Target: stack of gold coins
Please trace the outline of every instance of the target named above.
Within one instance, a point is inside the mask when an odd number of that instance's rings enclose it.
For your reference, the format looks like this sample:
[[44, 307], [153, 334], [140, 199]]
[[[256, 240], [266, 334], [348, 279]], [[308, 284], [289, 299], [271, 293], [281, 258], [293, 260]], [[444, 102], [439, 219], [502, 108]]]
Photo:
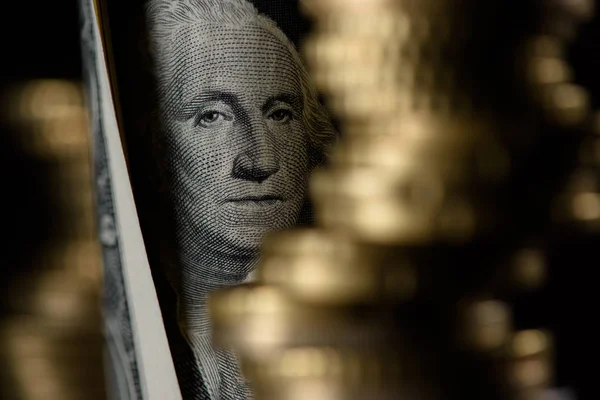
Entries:
[[[311, 188], [317, 227], [274, 234], [266, 239], [259, 268], [260, 282], [224, 290], [211, 297], [216, 343], [236, 350], [259, 399], [432, 399], [436, 398], [539, 399], [552, 385], [552, 336], [543, 330], [521, 330], [514, 325], [511, 303], [502, 297], [507, 287], [538, 288], [546, 270], [540, 246], [520, 246], [542, 225], [543, 213], [521, 198], [516, 174], [524, 174], [519, 165], [541, 136], [538, 129], [553, 123], [571, 127], [582, 120], [586, 110], [583, 102], [563, 102], [562, 90], [549, 96], [556, 101], [543, 104], [535, 80], [499, 64], [507, 59], [521, 61], [518, 55], [531, 41], [529, 24], [507, 27], [502, 20], [532, 1], [520, 5], [502, 1], [446, 0], [304, 0], [305, 11], [315, 19], [314, 34], [304, 48], [314, 79], [341, 122], [342, 136], [327, 165], [312, 177]], [[557, 79], [548, 68], [534, 60], [540, 80]], [[543, 52], [550, 48], [539, 41], [528, 48]], [[518, 216], [529, 211], [531, 215], [525, 224]]]
[[[19, 133], [23, 148], [41, 167], [35, 171], [47, 189], [34, 206], [47, 210], [52, 226], [28, 226], [33, 231], [45, 227], [47, 233], [41, 246], [31, 249], [30, 265], [23, 266], [28, 272], [14, 278], [7, 291], [8, 312], [0, 321], [0, 358], [2, 365], [0, 397], [18, 400], [51, 400], [102, 399], [107, 396], [104, 387], [102, 330], [99, 304], [101, 281], [101, 255], [95, 234], [90, 165], [88, 119], [84, 104], [83, 92], [78, 82], [60, 79], [39, 79], [17, 84], [3, 96], [0, 110], [3, 121]], [[25, 207], [19, 213], [36, 212]]]

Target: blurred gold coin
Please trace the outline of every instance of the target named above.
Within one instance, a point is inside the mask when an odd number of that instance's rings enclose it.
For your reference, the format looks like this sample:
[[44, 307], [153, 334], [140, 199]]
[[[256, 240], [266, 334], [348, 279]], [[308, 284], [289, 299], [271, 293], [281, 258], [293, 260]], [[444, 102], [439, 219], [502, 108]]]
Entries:
[[565, 46], [563, 42], [554, 36], [548, 35], [536, 35], [525, 41], [525, 54], [529, 57], [539, 57], [562, 58], [564, 55]]
[[543, 354], [548, 354], [552, 349], [552, 339], [548, 332], [541, 330], [523, 330], [515, 333], [511, 339], [508, 347], [509, 357], [514, 358], [523, 358]]
[[365, 383], [359, 386], [348, 385], [324, 380], [312, 380], [302, 379], [273, 385], [265, 386], [256, 385], [255, 394], [255, 400], [262, 400], [284, 399], [289, 400], [337, 400], [358, 399], [381, 400], [396, 400], [399, 398], [424, 398], [414, 395], [421, 393], [415, 390], [411, 391], [406, 386], [402, 386], [396, 381], [390, 381], [388, 385], [372, 385]]
[[506, 344], [506, 368], [505, 372], [507, 381], [513, 391], [525, 393], [539, 389], [544, 389], [551, 386], [553, 378], [553, 342], [549, 333], [542, 330], [523, 330], [513, 334], [511, 338]]
[[553, 202], [553, 218], [555, 223], [570, 225], [586, 231], [594, 232], [600, 230], [600, 178], [594, 168], [593, 167], [582, 168], [574, 172], [561, 193], [557, 195]]
[[521, 249], [515, 253], [512, 259], [511, 268], [512, 281], [518, 288], [531, 290], [541, 287], [547, 279], [547, 266], [546, 255], [542, 249], [531, 247]]
[[[300, 301], [316, 305], [335, 306], [386, 302], [405, 301], [414, 295], [417, 287], [417, 279], [415, 271], [407, 259], [383, 247], [360, 245], [344, 234], [324, 231], [315, 229], [291, 231], [269, 237], [265, 241], [266, 254], [262, 257], [258, 270], [264, 283], [281, 286], [292, 297]], [[290, 247], [295, 242], [295, 247]]]
[[415, 118], [408, 117], [404, 122], [359, 127], [355, 127], [340, 143], [332, 155], [332, 164], [336, 166], [369, 166], [401, 170], [414, 169], [439, 174], [447, 183], [460, 182], [471, 185], [491, 186], [502, 183], [508, 176], [511, 166], [507, 151], [491, 137], [489, 129], [485, 135], [485, 124], [464, 120], [464, 124], [457, 121], [451, 122], [444, 118], [438, 118], [440, 124], [428, 122], [422, 125], [419, 121], [423, 116], [414, 116]]
[[308, 379], [320, 379], [355, 385], [365, 382], [375, 383], [381, 382], [386, 378], [400, 378], [401, 364], [399, 360], [394, 358], [394, 352], [379, 353], [375, 351], [360, 351], [327, 347], [310, 347], [296, 347], [283, 350], [267, 362], [256, 368], [254, 376], [256, 380], [274, 382], [287, 380]]
[[389, 10], [397, 7], [399, 3], [395, 0], [374, 0], [367, 2], [363, 0], [302, 0], [300, 3], [304, 12], [318, 20], [321, 20], [326, 18], [328, 14], [342, 12], [363, 13], [367, 13], [372, 10]]
[[539, 388], [543, 389], [551, 387], [553, 376], [553, 366], [549, 359], [541, 357], [530, 357], [532, 358], [517, 360], [509, 363], [507, 374], [508, 374], [508, 380], [513, 389], [521, 390], [533, 388]]
[[477, 351], [486, 352], [497, 350], [503, 347], [511, 337], [512, 329], [512, 315], [509, 306], [504, 302], [497, 300], [490, 299], [488, 300], [476, 300], [464, 301], [460, 308], [461, 318], [461, 324], [459, 332], [459, 340], [469, 349]]
[[469, 197], [463, 195], [461, 190], [447, 187], [442, 177], [436, 175], [437, 171], [430, 171], [414, 167], [404, 170], [371, 168], [338, 169], [313, 173], [311, 189], [313, 196], [317, 221], [327, 228], [350, 231], [358, 239], [373, 243], [390, 244], [421, 244], [425, 242], [440, 240], [465, 241], [474, 234], [478, 226], [478, 213], [484, 213], [469, 202]]
[[583, 123], [588, 116], [590, 111], [590, 102], [589, 95], [585, 89], [577, 85], [565, 82], [551, 85], [540, 86], [538, 95], [542, 107], [547, 116], [552, 122], [562, 126], [575, 126]]
[[392, 169], [399, 174], [404, 172], [409, 173], [416, 170], [424, 171], [425, 175], [424, 180], [431, 174], [437, 174], [448, 183], [472, 181], [478, 171], [472, 171], [473, 163], [464, 162], [468, 155], [474, 151], [475, 147], [461, 143], [459, 139], [452, 141], [447, 138], [438, 140], [432, 134], [430, 142], [423, 138], [417, 139], [408, 135], [391, 136], [385, 135], [365, 136], [350, 136], [340, 143], [332, 155], [332, 164], [338, 167], [377, 167], [383, 169]]
[[282, 289], [271, 285], [243, 285], [239, 287], [227, 289], [213, 293], [209, 302], [216, 342], [219, 345], [236, 349], [241, 354], [253, 360], [263, 360], [289, 346], [318, 345], [377, 348], [389, 342], [391, 333], [390, 324], [393, 316], [382, 312], [371, 312], [363, 316], [353, 316], [352, 309], [339, 308], [311, 307], [294, 301], [286, 296]]
[[276, 398], [297, 399], [306, 398], [323, 400], [357, 398], [382, 399], [413, 398], [427, 398], [417, 388], [420, 376], [414, 367], [417, 363], [408, 361], [402, 362], [402, 358], [393, 352], [359, 352], [326, 347], [301, 347], [286, 350], [250, 373], [259, 398]]

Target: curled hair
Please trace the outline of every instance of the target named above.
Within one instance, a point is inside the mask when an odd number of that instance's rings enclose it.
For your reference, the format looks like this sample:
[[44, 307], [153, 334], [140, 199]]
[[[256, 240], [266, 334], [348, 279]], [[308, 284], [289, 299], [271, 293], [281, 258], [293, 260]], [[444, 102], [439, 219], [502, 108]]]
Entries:
[[307, 137], [310, 147], [310, 153], [313, 166], [323, 163], [327, 157], [336, 137], [335, 131], [328, 115], [319, 100], [317, 92], [304, 65], [303, 61], [292, 42], [277, 26], [275, 22], [266, 16], [258, 13], [257, 9], [246, 0], [149, 0], [146, 6], [146, 13], [149, 36], [150, 53], [154, 64], [154, 72], [157, 77], [158, 89], [161, 96], [166, 96], [173, 72], [170, 66], [173, 58], [171, 53], [173, 49], [176, 31], [187, 25], [220, 25], [236, 27], [251, 25], [262, 27], [282, 42], [288, 50], [297, 66], [302, 90], [303, 102], [302, 122], [307, 131]]

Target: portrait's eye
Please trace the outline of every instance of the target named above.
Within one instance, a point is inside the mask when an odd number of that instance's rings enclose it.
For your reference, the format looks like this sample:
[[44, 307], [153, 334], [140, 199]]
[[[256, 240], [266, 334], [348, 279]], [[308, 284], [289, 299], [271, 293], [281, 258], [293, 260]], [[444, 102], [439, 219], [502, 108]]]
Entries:
[[279, 122], [286, 122], [292, 119], [293, 118], [293, 114], [291, 110], [285, 109], [278, 109], [274, 111], [268, 116], [273, 120]]
[[199, 125], [205, 127], [209, 126], [223, 120], [228, 120], [227, 116], [220, 112], [216, 111], [208, 111], [201, 113], [197, 116], [195, 126]]
[[218, 112], [209, 112], [203, 114], [200, 119], [202, 122], [209, 123], [216, 121], [220, 115]]

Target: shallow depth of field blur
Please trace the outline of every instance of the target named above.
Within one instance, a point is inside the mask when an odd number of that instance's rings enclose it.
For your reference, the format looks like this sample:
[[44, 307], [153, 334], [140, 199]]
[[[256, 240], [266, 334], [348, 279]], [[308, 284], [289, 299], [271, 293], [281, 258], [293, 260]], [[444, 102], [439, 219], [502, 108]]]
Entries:
[[[4, 3], [0, 15], [0, 55], [0, 165], [3, 211], [0, 290], [0, 400], [93, 400], [106, 398], [103, 369], [102, 330], [99, 302], [102, 279], [100, 249], [97, 243], [93, 200], [89, 127], [82, 89], [77, 0], [52, 1], [30, 0]], [[525, 316], [535, 324], [539, 320], [548, 321], [555, 330], [563, 329], [563, 343], [567, 343], [559, 357], [570, 380], [580, 385], [591, 383], [591, 370], [578, 361], [584, 350], [597, 345], [595, 322], [585, 299], [595, 291], [595, 280], [587, 279], [585, 274], [593, 269], [596, 260], [589, 261], [573, 257], [574, 268], [556, 275], [550, 289], [535, 301], [523, 300], [534, 312]], [[580, 41], [574, 44], [573, 64], [577, 81], [591, 90], [593, 107], [599, 108], [600, 83], [599, 22], [583, 27]], [[599, 216], [597, 207], [591, 211], [595, 219]]]
[[0, 398], [14, 400], [46, 400], [105, 399], [103, 374], [101, 318], [98, 306], [101, 280], [100, 252], [96, 242], [92, 199], [88, 123], [81, 84], [77, 1], [47, 2], [36, 0], [5, 5], [1, 14], [0, 35], [2, 42], [2, 62], [0, 68], [0, 160], [2, 175], [4, 224], [1, 256], [2, 262], [0, 309]]

